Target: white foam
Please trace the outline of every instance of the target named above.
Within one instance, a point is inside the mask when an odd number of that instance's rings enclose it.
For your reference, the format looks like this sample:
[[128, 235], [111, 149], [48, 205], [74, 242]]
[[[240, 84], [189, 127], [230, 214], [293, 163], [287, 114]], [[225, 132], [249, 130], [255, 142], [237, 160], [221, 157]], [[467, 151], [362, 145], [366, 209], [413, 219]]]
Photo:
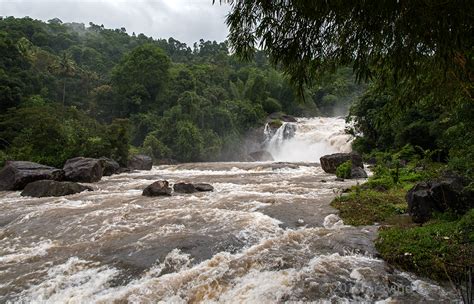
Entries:
[[330, 214], [324, 218], [323, 226], [328, 229], [335, 229], [340, 228], [345, 226], [342, 220], [340, 217], [334, 214]]
[[276, 161], [290, 161], [319, 162], [319, 158], [324, 155], [340, 152], [350, 152], [351, 148], [352, 136], [345, 133], [346, 124], [344, 119], [331, 117], [318, 117], [314, 118], [299, 118], [296, 124], [292, 123], [297, 127], [293, 138], [284, 139], [284, 133], [287, 123], [283, 124], [268, 141], [266, 149], [270, 152]]
[[108, 282], [118, 274], [118, 270], [104, 266], [98, 266], [98, 264], [82, 260], [76, 257], [72, 257], [62, 264], [49, 268], [47, 276], [40, 284], [33, 286], [21, 293], [17, 301], [27, 303], [33, 302], [38, 303], [89, 303], [96, 302], [102, 292], [108, 288]]
[[47, 255], [49, 249], [53, 247], [54, 243], [50, 240], [44, 240], [36, 243], [31, 243], [29, 247], [19, 246], [21, 245], [10, 247], [6, 247], [2, 248], [2, 254], [0, 257], [0, 265], [5, 264], [13, 263], [17, 263], [23, 261], [25, 261], [34, 257], [43, 256]]

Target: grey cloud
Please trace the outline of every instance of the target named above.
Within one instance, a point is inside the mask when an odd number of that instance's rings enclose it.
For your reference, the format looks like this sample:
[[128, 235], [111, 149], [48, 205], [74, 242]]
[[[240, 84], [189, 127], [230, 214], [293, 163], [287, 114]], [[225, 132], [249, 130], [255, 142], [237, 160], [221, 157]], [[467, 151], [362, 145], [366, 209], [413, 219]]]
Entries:
[[129, 33], [135, 32], [137, 34], [142, 33], [155, 38], [166, 38], [173, 37], [190, 45], [200, 39], [221, 41], [225, 40], [228, 32], [224, 20], [229, 8], [224, 5], [212, 5], [212, 0], [153, 0], [129, 1], [106, 0], [98, 1], [64, 0], [60, 1], [52, 0], [0, 0], [0, 15], [20, 17], [29, 16], [36, 19], [47, 20], [57, 17], [65, 22], [77, 22], [103, 24], [108, 28], [118, 28], [125, 27]]

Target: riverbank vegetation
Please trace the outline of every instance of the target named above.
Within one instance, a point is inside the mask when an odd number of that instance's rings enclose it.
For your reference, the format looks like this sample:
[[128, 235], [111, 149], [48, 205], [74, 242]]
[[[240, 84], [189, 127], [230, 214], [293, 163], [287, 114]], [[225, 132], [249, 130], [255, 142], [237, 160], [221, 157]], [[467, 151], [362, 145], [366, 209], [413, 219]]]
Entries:
[[413, 223], [408, 214], [408, 207], [406, 199], [407, 191], [418, 182], [438, 178], [446, 168], [446, 164], [435, 163], [420, 159], [411, 160], [401, 167], [401, 160], [396, 158], [405, 153], [390, 154], [386, 153], [377, 153], [377, 163], [373, 168], [373, 174], [367, 182], [353, 187], [332, 202], [332, 206], [338, 209], [345, 224], [354, 225], [370, 225], [377, 224], [381, 226], [379, 236], [376, 242], [376, 247], [383, 259], [399, 268], [419, 274], [440, 281], [453, 281], [453, 285], [465, 280], [466, 270], [474, 264], [474, 208], [464, 214], [456, 214], [453, 210], [449, 210], [444, 213], [435, 213], [432, 219], [422, 225]]

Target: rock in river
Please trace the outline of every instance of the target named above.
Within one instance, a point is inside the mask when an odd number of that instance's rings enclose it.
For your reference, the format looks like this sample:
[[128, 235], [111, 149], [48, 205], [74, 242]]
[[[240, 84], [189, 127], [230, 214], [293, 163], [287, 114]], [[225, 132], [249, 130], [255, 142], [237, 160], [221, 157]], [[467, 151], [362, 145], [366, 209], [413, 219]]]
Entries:
[[352, 168], [357, 167], [364, 168], [362, 158], [359, 154], [355, 152], [349, 153], [337, 153], [329, 155], [322, 156], [320, 159], [320, 163], [322, 168], [326, 173], [330, 173], [335, 174], [338, 166], [347, 161], [350, 160], [352, 161]]
[[207, 192], [215, 190], [214, 189], [214, 187], [212, 185], [204, 183], [197, 183], [199, 184], [194, 184], [194, 188], [195, 187], [197, 191], [203, 192]]
[[134, 155], [128, 162], [128, 167], [132, 170], [151, 170], [153, 165], [153, 161], [152, 158], [146, 155]]
[[169, 186], [169, 185], [168, 181], [163, 180], [161, 181], [157, 181], [150, 185], [146, 187], [143, 191], [142, 195], [145, 196], [170, 196], [172, 190]]
[[174, 191], [180, 193], [192, 193], [197, 192], [197, 190], [193, 184], [189, 183], [179, 182], [180, 183], [175, 183], [173, 186]]
[[94, 190], [90, 187], [86, 186], [73, 182], [62, 182], [50, 180], [40, 180], [28, 184], [21, 193], [21, 196], [40, 197], [53, 197], [64, 196], [82, 192], [87, 190], [88, 191]]
[[78, 157], [71, 159], [67, 160], [65, 164], [63, 169], [65, 173], [66, 180], [70, 181], [90, 183], [97, 182], [102, 178], [103, 173], [103, 169], [101, 161], [99, 159]]
[[109, 158], [103, 157], [100, 158], [100, 159], [103, 169], [103, 176], [110, 176], [117, 173], [120, 168], [120, 165], [114, 160]]
[[4, 167], [0, 172], [0, 191], [9, 190], [21, 190], [29, 183], [39, 180], [62, 180], [64, 177], [64, 171], [53, 167], [46, 166], [32, 162], [24, 161], [7, 161]]

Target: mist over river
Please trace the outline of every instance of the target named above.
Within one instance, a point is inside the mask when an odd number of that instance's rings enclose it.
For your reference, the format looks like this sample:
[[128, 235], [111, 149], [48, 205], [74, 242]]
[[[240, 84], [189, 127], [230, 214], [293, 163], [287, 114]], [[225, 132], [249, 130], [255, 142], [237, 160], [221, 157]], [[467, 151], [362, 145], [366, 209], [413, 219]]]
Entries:
[[[22, 198], [19, 192], [0, 192], [0, 302], [23, 303], [200, 303], [267, 303], [312, 301], [317, 302], [363, 302], [398, 303], [436, 301], [451, 302], [458, 298], [455, 293], [430, 281], [393, 269], [377, 257], [373, 242], [376, 237], [377, 226], [356, 227], [344, 225], [330, 205], [331, 200], [344, 188], [353, 185], [358, 181], [335, 182], [335, 176], [323, 172], [318, 163], [320, 155], [347, 150], [348, 139], [344, 132], [343, 119], [299, 119], [293, 137], [268, 146], [278, 160], [291, 162], [255, 162], [197, 163], [155, 167], [150, 171], [141, 171], [105, 177], [98, 183], [89, 184], [95, 191], [55, 198]], [[173, 184], [180, 181], [213, 184], [215, 191], [190, 194], [173, 193], [171, 197], [145, 197], [141, 195], [144, 188], [155, 181], [164, 179]], [[285, 145], [292, 140], [298, 153], [286, 154], [281, 151], [292, 151]]]

